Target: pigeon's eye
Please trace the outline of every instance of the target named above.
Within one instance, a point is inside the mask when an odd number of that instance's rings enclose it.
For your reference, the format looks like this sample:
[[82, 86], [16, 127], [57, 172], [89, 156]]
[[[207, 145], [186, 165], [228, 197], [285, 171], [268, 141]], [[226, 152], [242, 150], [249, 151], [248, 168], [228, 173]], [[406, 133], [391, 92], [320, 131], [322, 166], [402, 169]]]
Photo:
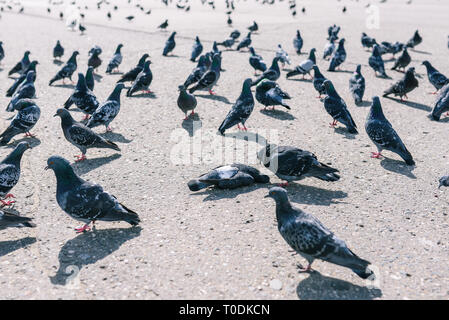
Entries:
[[48, 163], [50, 164], [48, 165], [53, 165], [55, 163], [52, 161]]

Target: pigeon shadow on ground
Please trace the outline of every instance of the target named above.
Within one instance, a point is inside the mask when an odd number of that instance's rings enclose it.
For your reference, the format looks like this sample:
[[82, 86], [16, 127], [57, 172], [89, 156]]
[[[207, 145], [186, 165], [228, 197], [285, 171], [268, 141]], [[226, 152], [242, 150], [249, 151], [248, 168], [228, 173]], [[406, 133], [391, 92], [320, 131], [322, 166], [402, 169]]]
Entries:
[[101, 75], [97, 73], [93, 73], [92, 75], [93, 75], [95, 81], [100, 82], [101, 82], [102, 78], [103, 80], [103, 76], [101, 76]]
[[359, 103], [355, 103], [355, 105], [358, 107], [366, 107], [371, 106], [372, 102], [373, 101], [369, 101], [363, 100]]
[[418, 50], [414, 49], [409, 50], [416, 53], [418, 53], [428, 55], [432, 55], [432, 53], [425, 51]]
[[184, 56], [174, 55], [176, 54], [169, 54], [171, 55], [167, 55], [164, 57], [171, 58], [179, 58]]
[[187, 119], [184, 119], [182, 122], [182, 128], [186, 130], [190, 137], [193, 137], [195, 133], [197, 130], [202, 128], [202, 123], [198, 114], [198, 113], [192, 114], [194, 115], [189, 114]]
[[30, 144], [31, 148], [33, 148], [41, 144], [41, 140], [36, 137], [22, 137], [22, 138], [15, 140], [15, 139], [10, 143], [5, 146], [7, 148], [14, 148], [21, 142], [27, 142]]
[[157, 97], [155, 93], [151, 92], [152, 93], [144, 93], [134, 94], [130, 96], [126, 96], [129, 98], [147, 98], [156, 99]]
[[52, 84], [51, 86], [55, 87], [66, 88], [74, 89], [75, 87], [75, 85], [73, 84]]
[[121, 71], [116, 71], [118, 72], [114, 72], [108, 73], [111, 75], [122, 75], [125, 73]]
[[81, 175], [85, 174], [102, 166], [121, 157], [121, 154], [116, 153], [114, 154], [109, 156], [97, 158], [89, 158], [80, 162], [73, 162], [72, 166], [77, 174]]
[[257, 133], [254, 133], [250, 131], [238, 131], [234, 132], [228, 133], [224, 135], [226, 138], [231, 138], [254, 142], [258, 143], [260, 145], [265, 146], [268, 142], [268, 140], [263, 136]]
[[417, 179], [413, 172], [412, 172], [415, 168], [414, 166], [410, 166], [405, 163], [404, 161], [400, 160], [391, 159], [386, 157], [383, 158], [380, 163], [383, 168], [388, 171], [400, 174], [412, 179]]
[[[273, 118], [281, 120], [293, 120], [297, 118], [292, 115], [292, 114], [283, 110], [274, 109], [276, 110], [269, 109], [260, 109], [260, 113]], [[283, 107], [278, 107], [281, 108], [285, 108]]]
[[192, 193], [191, 192], [191, 196], [200, 196], [207, 195], [203, 200], [203, 202], [210, 201], [214, 201], [224, 199], [231, 199], [235, 198], [239, 195], [249, 193], [261, 188], [268, 189], [269, 184], [254, 183], [253, 185], [249, 186], [240, 187], [235, 189], [221, 189], [217, 187], [213, 186], [207, 188], [200, 192]]
[[329, 206], [329, 205], [337, 203], [343, 203], [345, 202], [335, 200], [347, 198], [348, 194], [343, 191], [337, 191], [324, 189], [317, 187], [292, 182], [285, 188], [288, 192], [290, 200], [295, 203], [301, 204]]
[[310, 83], [314, 80], [313, 79], [303, 78], [285, 78], [289, 81], [307, 82]]
[[226, 97], [217, 95], [196, 95], [196, 97], [199, 97], [207, 99], [214, 100], [222, 102], [226, 104], [231, 104], [231, 103]]
[[386, 97], [386, 98], [394, 101], [400, 104], [402, 104], [416, 109], [428, 112], [432, 111], [432, 108], [426, 105], [420, 103], [409, 101], [402, 100], [402, 101], [399, 99], [390, 97]]
[[36, 242], [38, 240], [34, 237], [26, 237], [21, 239], [15, 240], [4, 241], [0, 241], [0, 257], [4, 256], [12, 252], [17, 250], [28, 246]]
[[55, 59], [54, 58], [53, 63], [59, 66], [63, 64], [64, 62], [60, 60]]
[[72, 278], [75, 278], [84, 266], [95, 263], [103, 259], [120, 248], [123, 243], [139, 236], [141, 232], [142, 227], [115, 228], [96, 230], [95, 228], [91, 231], [85, 232], [66, 242], [59, 252], [58, 260], [60, 265], [55, 275], [49, 277], [52, 284], [59, 285], [69, 285]]
[[107, 132], [99, 134], [99, 135], [103, 137], [105, 137], [104, 138], [114, 142], [125, 143], [129, 143], [133, 141], [134, 140], [130, 140], [124, 137], [122, 134], [113, 132]]
[[368, 287], [356, 285], [346, 281], [331, 277], [325, 276], [317, 271], [312, 271], [307, 278], [299, 282], [296, 291], [298, 298], [302, 300], [343, 300], [341, 299], [350, 300], [371, 300], [382, 297], [382, 292], [379, 288], [373, 287]]
[[335, 132], [344, 136], [345, 136], [346, 139], [350, 139], [351, 140], [355, 139], [355, 136], [357, 135], [348, 132], [347, 128], [343, 127], [337, 127], [333, 129]]

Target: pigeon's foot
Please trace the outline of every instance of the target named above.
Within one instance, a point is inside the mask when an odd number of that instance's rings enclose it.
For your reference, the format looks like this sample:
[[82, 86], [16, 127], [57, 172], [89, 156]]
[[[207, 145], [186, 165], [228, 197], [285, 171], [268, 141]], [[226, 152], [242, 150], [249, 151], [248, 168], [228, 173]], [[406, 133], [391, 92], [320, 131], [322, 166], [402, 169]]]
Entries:
[[152, 92], [152, 91], [148, 89], [149, 90], [143, 90], [143, 92], [147, 94], [151, 94]]
[[106, 132], [112, 132], [113, 131], [111, 127], [109, 126], [107, 127], [106, 128]]
[[309, 272], [314, 270], [311, 268], [311, 264], [310, 262], [306, 268], [304, 268], [300, 265], [297, 266], [300, 273], [301, 272]]
[[79, 162], [83, 161], [87, 159], [85, 155], [86, 154], [82, 154], [81, 156], [76, 155], [74, 156], [78, 159], [76, 160], [75, 161], [75, 162]]
[[337, 120], [333, 120], [333, 121], [334, 122], [330, 123], [329, 124], [331, 128], [335, 128], [336, 124], [337, 126], [338, 121]]
[[16, 198], [13, 194], [9, 193], [5, 195], [4, 199], [12, 198]]
[[209, 93], [209, 94], [214, 95], [216, 95], [216, 93], [212, 90], [210, 88]]
[[90, 222], [81, 227], [75, 228], [75, 230], [77, 233], [81, 233], [85, 231], [89, 231], [91, 228], [89, 226]]
[[25, 135], [25, 137], [36, 137], [36, 135], [29, 132], [26, 132]]
[[321, 99], [322, 98], [321, 93], [320, 95], [315, 98]]
[[91, 116], [89, 114], [85, 114], [84, 119], [83, 117], [82, 121], [88, 120]]
[[6, 200], [0, 200], [0, 201], [2, 205], [2, 207], [7, 206], [9, 206], [13, 204], [14, 203], [16, 202], [13, 200], [4, 201]]
[[288, 181], [284, 182], [277, 184], [281, 187], [286, 187], [290, 184], [289, 183]]
[[428, 94], [436, 95], [438, 91], [434, 91], [436, 92], [429, 92]]
[[372, 153], [371, 158], [375, 158], [378, 159], [384, 156], [379, 152], [370, 152]]

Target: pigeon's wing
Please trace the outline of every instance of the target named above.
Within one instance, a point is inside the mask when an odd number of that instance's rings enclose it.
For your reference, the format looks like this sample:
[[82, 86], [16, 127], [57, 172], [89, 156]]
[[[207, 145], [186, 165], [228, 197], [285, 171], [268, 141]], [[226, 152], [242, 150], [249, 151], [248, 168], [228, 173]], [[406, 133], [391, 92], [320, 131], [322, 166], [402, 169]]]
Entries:
[[239, 169], [235, 167], [231, 166], [220, 166], [201, 176], [197, 179], [201, 182], [204, 182], [214, 184], [223, 179], [229, 179], [236, 175], [238, 173]]
[[87, 147], [90, 146], [94, 145], [101, 140], [94, 131], [89, 128], [86, 127], [86, 126], [75, 123], [70, 127], [68, 129], [69, 138], [74, 144]]
[[18, 168], [11, 164], [0, 164], [0, 193], [6, 190], [6, 192], [17, 184], [18, 181], [20, 176], [20, 170], [18, 170]]
[[382, 121], [376, 120], [370, 120], [367, 128], [367, 132], [372, 141], [377, 145], [379, 145], [382, 149], [393, 150], [406, 150], [405, 146], [399, 136], [391, 125], [387, 120]]
[[435, 72], [430, 75], [430, 81], [436, 85], [436, 86], [441, 87], [445, 85], [445, 84], [449, 82], [448, 78], [439, 72]]

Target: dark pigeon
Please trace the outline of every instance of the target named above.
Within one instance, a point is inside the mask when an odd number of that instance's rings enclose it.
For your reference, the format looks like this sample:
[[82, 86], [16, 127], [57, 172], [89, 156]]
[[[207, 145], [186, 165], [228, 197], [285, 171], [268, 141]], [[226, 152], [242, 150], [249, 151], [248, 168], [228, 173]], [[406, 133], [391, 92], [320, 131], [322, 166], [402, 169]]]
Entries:
[[24, 73], [20, 75], [20, 77], [16, 79], [12, 86], [7, 90], [6, 96], [8, 97], [12, 97], [13, 95], [20, 86], [25, 80], [28, 73], [28, 72], [32, 71], [34, 72], [34, 76], [36, 76], [36, 65], [39, 64], [38, 61], [35, 60], [31, 62], [27, 69]]
[[240, 43], [238, 45], [236, 50], [239, 51], [244, 48], [246, 48], [250, 46], [252, 41], [251, 38], [251, 32], [249, 32], [246, 37], [242, 39]]
[[138, 74], [142, 71], [146, 60], [149, 56], [148, 54], [144, 54], [140, 59], [136, 67], [135, 67], [123, 75], [122, 76], [117, 82], [118, 83], [129, 82], [129, 81], [133, 82], [136, 78]]
[[174, 38], [176, 34], [176, 32], [173, 32], [168, 39], [165, 44], [165, 46], [163, 50], [163, 56], [167, 56], [169, 52], [170, 53], [175, 48], [176, 44]]
[[96, 70], [102, 63], [102, 61], [100, 57], [98, 56], [101, 54], [101, 50], [100, 50], [97, 48], [92, 48], [88, 59], [88, 66], [94, 67], [92, 68]]
[[299, 30], [297, 30], [296, 35], [296, 36], [293, 40], [293, 46], [297, 54], [300, 56], [303, 45], [303, 40], [302, 38]]
[[331, 56], [335, 50], [335, 42], [336, 38], [332, 36], [329, 40], [328, 44], [327, 42], [326, 44], [323, 51], [323, 58], [324, 60], [328, 60], [329, 56], [330, 58]]
[[429, 61], [426, 60], [421, 63], [426, 67], [429, 82], [435, 87], [436, 91], [435, 90], [434, 95], [439, 90], [445, 85], [449, 83], [449, 79], [444, 75], [437, 70], [431, 65]]
[[6, 206], [10, 205], [15, 202], [14, 200], [10, 201], [5, 201], [6, 199], [11, 198], [16, 198], [11, 194], [9, 193], [14, 186], [18, 183], [20, 176], [21, 170], [20, 165], [23, 154], [27, 149], [31, 148], [28, 142], [20, 142], [10, 154], [0, 162], [0, 201], [2, 204], [2, 206]]
[[351, 92], [355, 102], [355, 104], [360, 104], [362, 101], [365, 90], [365, 79], [361, 73], [361, 65], [359, 64], [356, 69], [349, 81], [349, 88]]
[[3, 43], [4, 42], [0, 41], [0, 64], [3, 59], [4, 59], [5, 55], [4, 49], [3, 47]]
[[278, 84], [276, 82], [268, 80], [263, 80], [258, 84], [256, 88], [256, 92], [255, 96], [257, 101], [265, 106], [265, 110], [267, 106], [272, 106], [274, 111], [275, 105], [280, 105], [290, 110], [290, 106], [285, 103], [283, 99], [292, 99], [286, 92], [282, 91]]
[[292, 206], [289, 200], [285, 189], [278, 187], [274, 187], [269, 190], [269, 194], [265, 197], [270, 197], [274, 199], [276, 203], [276, 217], [278, 225], [278, 229], [281, 235], [287, 243], [293, 249], [308, 262], [308, 266], [301, 271], [310, 271], [315, 258], [321, 260], [351, 269], [356, 274], [363, 279], [368, 279], [375, 280], [375, 273], [369, 268], [370, 262], [359, 257], [347, 247], [346, 243], [338, 238], [317, 219], [312, 215]]
[[86, 84], [89, 89], [89, 90], [93, 91], [95, 83], [95, 80], [93, 74], [93, 67], [89, 66], [86, 72], [85, 78]]
[[405, 71], [405, 68], [410, 64], [411, 60], [411, 58], [408, 52], [406, 46], [403, 50], [403, 52], [396, 60], [394, 65], [391, 69], [391, 70], [402, 69]]
[[33, 137], [33, 135], [29, 132], [36, 124], [40, 117], [40, 108], [32, 100], [28, 99], [21, 99], [15, 104], [15, 108], [18, 112], [12, 120], [10, 124], [0, 136], [0, 145], [4, 145], [8, 144], [11, 139], [18, 134], [25, 133], [27, 137]]
[[191, 115], [195, 114], [194, 113], [194, 109], [195, 109], [197, 105], [197, 101], [194, 95], [191, 94], [186, 91], [186, 87], [182, 85], [178, 87], [180, 92], [180, 93], [177, 100], [177, 104], [178, 106], [185, 115], [185, 119], [183, 120], [187, 120], [188, 118], [187, 111], [192, 111]]
[[166, 19], [162, 24], [157, 27], [164, 30], [168, 27], [168, 19]]
[[32, 218], [25, 217], [21, 216], [11, 213], [0, 210], [0, 230], [3, 230], [10, 227], [19, 227], [17, 228], [26, 227], [36, 227], [36, 225], [32, 222]]
[[183, 85], [186, 89], [187, 88], [192, 84], [199, 81], [204, 73], [206, 72], [208, 68], [207, 63], [208, 57], [205, 55], [201, 55], [198, 61], [197, 65], [190, 74], [186, 80]]
[[255, 86], [256, 85], [261, 81], [265, 79], [269, 80], [274, 81], [278, 80], [280, 76], [280, 70], [278, 65], [279, 57], [274, 57], [271, 66], [252, 82], [251, 86]]
[[258, 31], [258, 26], [256, 22], [254, 21], [252, 26], [248, 27], [248, 30], [252, 31], [250, 32], [254, 32]]
[[112, 131], [109, 125], [115, 118], [118, 114], [120, 110], [120, 95], [123, 88], [124, 90], [124, 85], [121, 83], [117, 83], [113, 91], [105, 102], [98, 107], [92, 115], [86, 124], [87, 127], [92, 128], [100, 125], [104, 125], [106, 127], [106, 131]]
[[195, 40], [195, 42], [192, 48], [191, 56], [190, 61], [195, 62], [196, 60], [201, 54], [203, 50], [203, 46], [200, 41], [199, 37], [197, 36]]
[[329, 71], [335, 71], [346, 59], [346, 52], [344, 46], [345, 39], [343, 37], [339, 42], [337, 49], [333, 52], [328, 70]]
[[217, 46], [223, 46], [228, 49], [231, 49], [235, 42], [235, 39], [231, 38], [226, 39], [225, 41], [217, 43]]
[[366, 48], [371, 48], [376, 44], [376, 40], [375, 39], [370, 37], [364, 32], [362, 33], [361, 42], [363, 47]]
[[347, 127], [349, 133], [356, 134], [358, 133], [356, 125], [343, 99], [339, 96], [330, 80], [326, 80], [323, 84], [325, 88], [327, 96], [324, 99], [324, 105], [325, 109], [329, 115], [331, 115], [334, 120], [331, 124], [333, 128], [339, 121]]
[[21, 74], [26, 70], [30, 63], [29, 57], [30, 53], [30, 51], [25, 51], [23, 58], [8, 72], [8, 76], [10, 76], [15, 73], [17, 73]]
[[321, 100], [321, 95], [325, 94], [326, 91], [324, 86], [323, 85], [325, 80], [327, 80], [327, 79], [320, 71], [317, 65], [315, 65], [313, 66], [314, 74], [313, 80], [312, 82], [315, 89], [319, 94], [320, 95], [316, 98], [320, 98]]
[[120, 152], [120, 148], [113, 142], [105, 139], [83, 124], [75, 121], [70, 114], [68, 110], [61, 108], [56, 111], [55, 116], [61, 117], [61, 125], [65, 138], [72, 144], [78, 148], [82, 152], [82, 156], [74, 156], [79, 159], [75, 161], [82, 161], [86, 159], [86, 153], [88, 148], [106, 148], [115, 150]]
[[76, 57], [79, 53], [78, 51], [74, 51], [71, 56], [67, 62], [57, 74], [50, 80], [49, 85], [51, 86], [54, 82], [62, 79], [64, 83], [65, 78], [69, 78], [72, 82], [72, 76], [74, 72], [75, 72], [77, 68], [77, 64]]
[[78, 81], [73, 93], [67, 100], [64, 104], [64, 108], [68, 110], [73, 103], [86, 114], [86, 120], [88, 116], [93, 114], [98, 107], [99, 103], [97, 99], [90, 89], [87, 87], [84, 75], [82, 73], [78, 73]]
[[150, 67], [151, 61], [147, 60], [149, 61], [146, 61], [143, 69], [136, 78], [132, 85], [127, 92], [127, 96], [131, 98], [132, 94], [138, 91], [143, 91], [146, 93], [150, 93], [149, 87], [152, 81], [153, 77], [152, 71], [151, 71]]
[[378, 73], [382, 76], [382, 77], [387, 78], [388, 76], [385, 71], [384, 61], [383, 60], [380, 53], [378, 45], [374, 45], [373, 49], [372, 54], [369, 58], [369, 66], [375, 71], [376, 77]]
[[310, 51], [308, 58], [301, 62], [294, 70], [287, 73], [286, 78], [290, 78], [290, 77], [298, 75], [303, 75], [303, 79], [306, 74], [310, 75], [310, 71], [311, 71], [314, 65], [316, 65], [316, 59], [315, 55], [316, 49], [312, 48]]
[[440, 89], [440, 90], [436, 98], [435, 104], [431, 114], [431, 118], [434, 120], [439, 121], [442, 114], [445, 112], [449, 111], [449, 83]]
[[123, 56], [122, 58], [121, 49], [123, 46], [123, 44], [119, 44], [117, 47], [115, 52], [113, 56], [108, 64], [106, 71], [106, 73], [110, 74], [114, 71], [112, 70], [117, 70], [117, 72], [119, 72], [118, 69], [119, 66], [122, 62]]
[[415, 69], [414, 67], [410, 67], [406, 72], [402, 79], [401, 79], [394, 84], [388, 89], [384, 92], [383, 97], [387, 97], [388, 95], [393, 94], [396, 96], [400, 96], [401, 101], [404, 98], [402, 98], [404, 95], [407, 99], [407, 93], [411, 92], [413, 90], [418, 87], [418, 81], [414, 75]]
[[213, 169], [207, 173], [201, 175], [197, 179], [193, 179], [188, 182], [188, 186], [191, 191], [197, 191], [211, 186], [215, 186], [221, 189], [234, 189], [239, 187], [248, 186], [257, 183], [269, 183], [269, 177], [260, 173], [260, 171], [250, 166], [238, 163], [232, 163], [234, 164], [220, 166]]
[[380, 102], [379, 97], [373, 96], [371, 108], [366, 120], [365, 129], [369, 137], [377, 147], [378, 152], [372, 152], [372, 158], [379, 158], [383, 155], [380, 153], [384, 150], [388, 150], [397, 154], [405, 161], [407, 165], [416, 165], [410, 153], [390, 123], [385, 117]]
[[447, 187], [449, 186], [449, 175], [446, 175], [442, 177], [439, 180], [439, 185], [438, 189], [440, 189], [442, 186]]
[[256, 76], [256, 71], [258, 70], [262, 72], [266, 71], [267, 69], [267, 67], [263, 59], [260, 55], [257, 55], [253, 47], [249, 47], [251, 54], [249, 61], [250, 65], [254, 68], [255, 74]]
[[412, 38], [407, 42], [406, 47], [414, 48], [415, 47], [421, 43], [422, 43], [422, 38], [419, 34], [418, 30], [416, 30]]
[[19, 86], [13, 96], [6, 109], [6, 111], [11, 112], [13, 112], [15, 108], [16, 103], [21, 99], [30, 99], [34, 97], [35, 95], [36, 90], [34, 85], [35, 77], [35, 72], [33, 71], [29, 71], [26, 76], [26, 78], [24, 82]]
[[60, 60], [60, 59], [64, 54], [64, 49], [60, 43], [60, 42], [58, 39], [57, 42], [53, 50], [53, 55], [54, 59], [56, 59]]
[[207, 90], [210, 94], [214, 94], [212, 87], [216, 84], [220, 77], [221, 63], [221, 58], [220, 54], [214, 54], [212, 64], [210, 69], [203, 74], [196, 84], [189, 89], [189, 92], [192, 93], [198, 90]]
[[140, 220], [137, 214], [120, 203], [115, 196], [103, 190], [102, 186], [84, 180], [76, 174], [68, 161], [61, 157], [57, 156], [52, 156], [47, 161], [47, 167], [44, 169], [51, 169], [55, 172], [57, 186], [56, 189], [56, 200], [63, 211], [73, 218], [84, 223], [84, 227], [74, 229], [78, 232], [89, 230], [89, 223], [97, 221], [124, 221], [134, 226], [138, 224]]
[[237, 39], [239, 38], [241, 34], [238, 30], [235, 30], [231, 32], [230, 37], [236, 40]]
[[237, 124], [240, 130], [240, 123], [242, 124], [245, 131], [247, 130], [245, 123], [251, 114], [254, 108], [254, 99], [251, 90], [251, 79], [248, 78], [244, 81], [241, 94], [229, 112], [220, 126], [218, 130], [220, 134], [224, 135], [225, 131], [230, 128]]

